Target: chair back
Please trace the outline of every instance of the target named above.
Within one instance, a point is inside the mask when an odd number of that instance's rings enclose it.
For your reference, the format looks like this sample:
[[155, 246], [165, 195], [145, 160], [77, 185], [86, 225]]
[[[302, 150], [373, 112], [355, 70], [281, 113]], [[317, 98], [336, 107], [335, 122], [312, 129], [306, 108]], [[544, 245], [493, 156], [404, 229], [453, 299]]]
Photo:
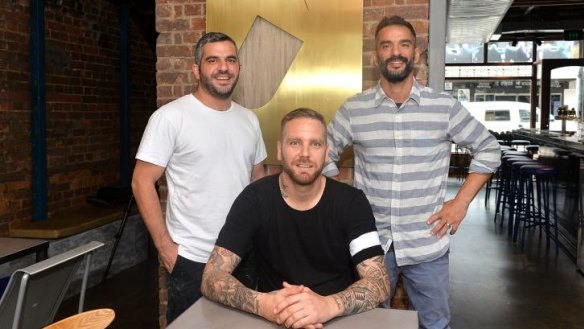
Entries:
[[82, 282], [79, 305], [79, 312], [82, 311], [89, 270], [91, 252], [103, 246], [102, 242], [92, 241], [92, 242], [26, 267], [15, 271], [12, 275], [5, 291], [0, 301], [0, 329], [37, 329], [52, 323], [56, 313], [72, 281], [85, 258], [87, 259]]

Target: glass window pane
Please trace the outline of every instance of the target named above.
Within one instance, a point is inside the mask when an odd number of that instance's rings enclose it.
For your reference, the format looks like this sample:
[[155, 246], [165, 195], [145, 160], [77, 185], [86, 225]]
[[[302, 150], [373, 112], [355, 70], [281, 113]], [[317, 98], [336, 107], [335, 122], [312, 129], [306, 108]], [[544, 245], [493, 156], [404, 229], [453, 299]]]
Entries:
[[548, 59], [568, 59], [579, 58], [579, 51], [580, 45], [578, 41], [543, 41], [541, 46], [538, 46], [537, 53], [537, 60]]
[[531, 81], [522, 79], [511, 80], [507, 79], [503, 80], [496, 80], [466, 79], [464, 80], [447, 80], [446, 82], [452, 87], [448, 92], [455, 98], [459, 100], [463, 100], [467, 99], [472, 102], [497, 101], [512, 101], [517, 102], [530, 103], [531, 97]]
[[489, 63], [499, 63], [506, 62], [504, 63], [519, 62], [532, 62], [533, 60], [532, 51], [533, 53], [533, 42], [529, 41], [521, 41], [516, 43], [508, 42], [494, 42], [488, 44], [488, 53], [487, 55]]
[[520, 121], [523, 122], [529, 122], [530, 120], [530, 111], [524, 110], [525, 109], [520, 109], [519, 111]]
[[462, 64], [475, 63], [483, 63], [484, 58], [483, 47], [482, 42], [477, 44], [447, 44], [445, 54], [446, 54], [445, 59], [446, 64], [457, 64], [464, 63]]
[[486, 110], [485, 113], [485, 121], [510, 121], [510, 111], [508, 110]]
[[514, 95], [495, 95], [495, 100], [498, 101], [516, 101], [516, 96]]

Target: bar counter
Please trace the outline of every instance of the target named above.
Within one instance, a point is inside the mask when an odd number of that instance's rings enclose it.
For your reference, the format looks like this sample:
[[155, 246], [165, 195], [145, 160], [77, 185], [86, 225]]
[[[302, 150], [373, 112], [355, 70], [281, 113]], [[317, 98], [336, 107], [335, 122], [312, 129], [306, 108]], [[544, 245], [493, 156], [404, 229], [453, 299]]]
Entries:
[[584, 271], [584, 219], [582, 206], [583, 202], [584, 180], [584, 143], [574, 136], [563, 136], [558, 133], [535, 129], [521, 129], [513, 132], [515, 138], [528, 140], [533, 144], [539, 145], [538, 162], [553, 166], [559, 171], [557, 199], [557, 210], [560, 247], [577, 263], [579, 268]]

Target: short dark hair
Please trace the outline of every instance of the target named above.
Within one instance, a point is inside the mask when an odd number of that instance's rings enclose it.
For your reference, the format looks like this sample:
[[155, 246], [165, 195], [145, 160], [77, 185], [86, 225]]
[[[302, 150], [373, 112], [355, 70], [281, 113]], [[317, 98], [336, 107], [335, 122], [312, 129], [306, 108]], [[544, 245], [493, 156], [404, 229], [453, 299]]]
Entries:
[[388, 18], [387, 16], [382, 18], [380, 22], [378, 24], [375, 31], [375, 39], [377, 39], [379, 32], [384, 28], [388, 26], [397, 25], [402, 26], [408, 28], [411, 32], [414, 38], [414, 43], [416, 39], [416, 34], [415, 30], [410, 22], [406, 21], [403, 17], [395, 15], [393, 16]]
[[306, 118], [315, 120], [319, 121], [323, 125], [325, 133], [325, 143], [326, 141], [326, 123], [323, 115], [316, 111], [312, 109], [308, 108], [298, 108], [289, 112], [282, 118], [281, 123], [281, 135], [284, 130], [284, 126], [289, 122], [295, 119], [302, 118]]
[[232, 38], [225, 34], [220, 32], [208, 32], [202, 36], [197, 43], [195, 47], [195, 62], [198, 66], [202, 59], [202, 50], [204, 46], [208, 43], [227, 41], [232, 42], [235, 47], [237, 52], [237, 46], [235, 42]]

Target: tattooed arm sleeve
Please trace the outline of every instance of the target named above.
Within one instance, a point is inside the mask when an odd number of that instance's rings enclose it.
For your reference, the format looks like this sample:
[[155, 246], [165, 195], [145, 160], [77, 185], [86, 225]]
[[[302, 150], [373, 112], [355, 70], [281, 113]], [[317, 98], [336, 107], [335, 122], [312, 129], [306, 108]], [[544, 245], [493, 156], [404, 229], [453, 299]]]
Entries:
[[377, 256], [365, 260], [357, 265], [357, 269], [360, 279], [344, 290], [336, 294], [332, 295], [339, 308], [341, 309], [343, 315], [355, 314], [375, 308], [382, 302], [389, 298], [389, 293], [390, 289], [389, 278], [384, 265], [383, 256]]
[[201, 288], [201, 292], [208, 298], [221, 303], [247, 312], [259, 315], [259, 304], [258, 297], [259, 293], [246, 287], [235, 278], [232, 273], [242, 259], [234, 253], [222, 247], [215, 246], [212, 252], [204, 270]]

